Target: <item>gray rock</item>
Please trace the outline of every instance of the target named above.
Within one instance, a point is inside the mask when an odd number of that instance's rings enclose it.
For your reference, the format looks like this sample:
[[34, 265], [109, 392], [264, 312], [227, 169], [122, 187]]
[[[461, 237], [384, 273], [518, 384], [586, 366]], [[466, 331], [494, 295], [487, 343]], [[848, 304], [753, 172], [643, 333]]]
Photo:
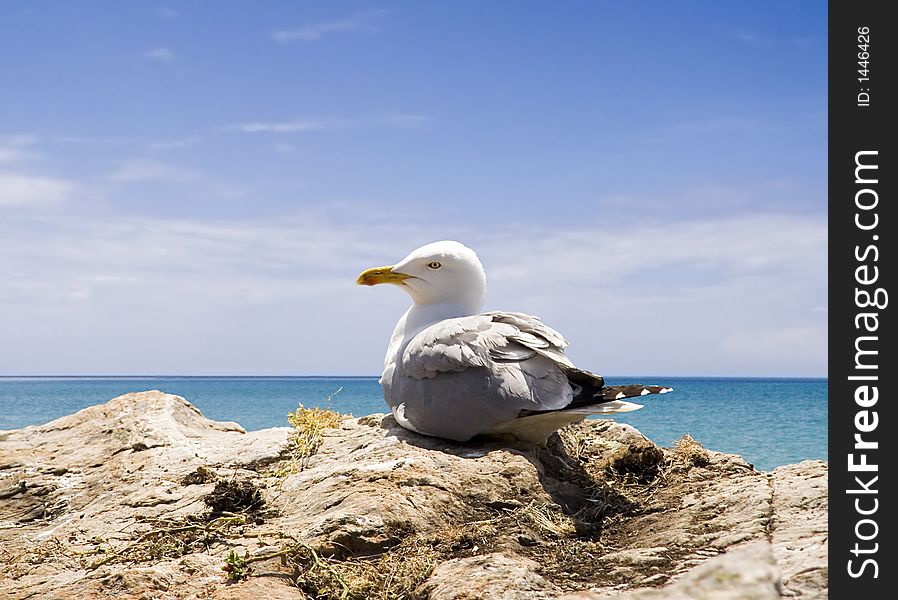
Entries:
[[461, 559], [452, 559], [441, 563], [417, 592], [433, 600], [477, 600], [486, 598], [500, 600], [524, 600], [556, 598], [561, 591], [538, 574], [539, 565], [533, 561], [519, 557], [510, 559], [499, 552]]
[[689, 571], [673, 583], [661, 589], [644, 589], [614, 594], [610, 596], [587, 592], [564, 596], [564, 600], [596, 600], [607, 598], [618, 600], [775, 600], [781, 597], [781, 587], [771, 545], [762, 541], [743, 546], [724, 555], [711, 559]]
[[[388, 416], [347, 417], [336, 427], [323, 430], [320, 446], [301, 471], [285, 475], [292, 428], [246, 432], [237, 424], [210, 421], [184, 399], [159, 392], [143, 392], [120, 397], [41, 426], [2, 433], [0, 443], [0, 598], [41, 598], [305, 598], [308, 592], [337, 595], [345, 584], [359, 597], [417, 595], [433, 598], [552, 598], [570, 594], [583, 598], [768, 598], [770, 593], [811, 598], [826, 598], [826, 464], [818, 461], [782, 467], [769, 474], [755, 471], [740, 457], [693, 449], [701, 459], [672, 450], [659, 450], [635, 429], [608, 421], [590, 421], [567, 428], [544, 448], [487, 441], [460, 444], [418, 436], [401, 428]], [[222, 568], [231, 549], [241, 556], [257, 557], [246, 581], [227, 586]], [[245, 523], [221, 525], [209, 509], [230, 502], [245, 514]], [[267, 558], [281, 549], [292, 550], [290, 557]]]

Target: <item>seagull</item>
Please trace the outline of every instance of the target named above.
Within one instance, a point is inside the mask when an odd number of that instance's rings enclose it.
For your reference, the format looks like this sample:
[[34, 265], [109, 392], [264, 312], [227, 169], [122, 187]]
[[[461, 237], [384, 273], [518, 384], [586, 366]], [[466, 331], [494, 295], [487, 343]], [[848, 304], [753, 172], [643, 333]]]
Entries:
[[480, 312], [487, 292], [485, 271], [475, 251], [456, 241], [438, 241], [418, 248], [394, 265], [367, 269], [357, 278], [358, 285], [394, 284], [410, 295], [413, 303], [397, 323], [389, 343], [380, 380], [386, 402], [399, 426], [417, 433], [462, 442], [479, 435], [513, 439], [544, 445], [552, 432], [588, 416], [629, 412], [643, 407], [623, 398], [669, 392], [672, 388], [640, 385], [606, 386], [602, 376], [576, 367], [564, 353], [567, 341], [537, 317], [517, 312]]

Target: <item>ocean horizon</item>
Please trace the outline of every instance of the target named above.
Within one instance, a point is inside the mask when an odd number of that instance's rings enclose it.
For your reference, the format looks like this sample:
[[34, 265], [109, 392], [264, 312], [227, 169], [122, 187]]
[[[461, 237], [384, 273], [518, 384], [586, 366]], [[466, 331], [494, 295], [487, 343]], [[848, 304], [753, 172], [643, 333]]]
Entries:
[[[808, 459], [827, 460], [827, 378], [802, 377], [695, 377], [673, 376], [618, 376], [606, 378], [608, 385], [627, 383], [659, 384], [673, 387], [673, 393], [635, 399], [645, 407], [637, 412], [614, 415], [613, 421], [631, 424], [657, 444], [668, 447], [687, 433], [711, 450], [739, 454], [763, 471]], [[126, 393], [155, 389], [185, 397], [209, 418], [220, 421], [235, 421], [249, 431], [288, 425], [286, 415], [299, 405], [323, 407], [356, 416], [388, 412], [376, 376], [274, 376], [66, 375], [0, 375], [0, 430], [17, 429], [50, 421]]]

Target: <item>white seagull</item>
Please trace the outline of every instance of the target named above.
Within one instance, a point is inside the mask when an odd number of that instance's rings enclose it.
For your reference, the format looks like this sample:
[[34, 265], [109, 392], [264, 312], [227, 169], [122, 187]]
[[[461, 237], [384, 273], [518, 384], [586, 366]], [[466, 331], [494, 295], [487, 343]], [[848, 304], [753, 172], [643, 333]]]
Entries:
[[671, 391], [667, 387], [635, 385], [605, 386], [602, 376], [576, 368], [564, 353], [565, 339], [535, 316], [513, 312], [480, 312], [486, 293], [486, 276], [476, 252], [457, 241], [439, 241], [417, 248], [395, 265], [368, 269], [357, 278], [358, 285], [395, 284], [410, 295], [414, 303], [399, 320], [390, 339], [380, 383], [393, 416], [402, 427], [421, 434], [465, 442], [478, 434], [509, 436], [525, 441], [544, 444], [550, 433], [590, 415], [629, 412], [643, 407], [622, 398]]

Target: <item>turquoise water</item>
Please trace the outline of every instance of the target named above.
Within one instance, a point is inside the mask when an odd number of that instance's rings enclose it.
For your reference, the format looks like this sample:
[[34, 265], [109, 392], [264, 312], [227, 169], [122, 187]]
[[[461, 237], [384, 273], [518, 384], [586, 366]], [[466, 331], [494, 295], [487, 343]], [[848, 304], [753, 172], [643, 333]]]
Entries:
[[[614, 417], [616, 421], [630, 423], [660, 445], [668, 446], [687, 432], [710, 449], [740, 454], [762, 471], [806, 459], [827, 459], [827, 380], [821, 379], [629, 377], [607, 379], [610, 385], [635, 382], [673, 386], [674, 393], [637, 399], [646, 408]], [[335, 378], [331, 377], [132, 377], [39, 378], [0, 378], [0, 430], [44, 423], [128, 392], [157, 389], [185, 397], [211, 419], [236, 421], [249, 430], [286, 425], [286, 414], [298, 405], [319, 406], [358, 416], [387, 410], [376, 377]]]

